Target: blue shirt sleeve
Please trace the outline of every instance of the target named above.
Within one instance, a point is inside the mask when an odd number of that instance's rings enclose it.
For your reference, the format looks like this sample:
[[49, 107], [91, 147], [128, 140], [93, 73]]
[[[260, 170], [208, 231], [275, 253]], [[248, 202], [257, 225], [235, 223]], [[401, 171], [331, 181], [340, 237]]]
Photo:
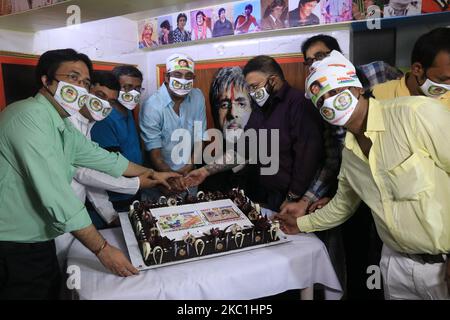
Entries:
[[118, 139], [117, 133], [113, 122], [111, 118], [107, 118], [103, 120], [96, 123], [93, 127], [91, 131], [91, 139], [99, 144], [103, 148], [120, 147], [120, 143]]
[[157, 103], [151, 98], [145, 102], [141, 109], [139, 119], [139, 124], [141, 131], [141, 137], [144, 143], [145, 150], [150, 151], [156, 149], [162, 148], [162, 135], [163, 121], [162, 110], [158, 108], [152, 106], [152, 102]]

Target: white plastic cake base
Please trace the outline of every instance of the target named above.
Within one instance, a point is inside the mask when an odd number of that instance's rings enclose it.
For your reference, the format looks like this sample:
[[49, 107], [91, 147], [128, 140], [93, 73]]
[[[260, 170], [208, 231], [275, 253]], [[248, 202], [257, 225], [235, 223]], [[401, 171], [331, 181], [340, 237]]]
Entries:
[[139, 248], [137, 240], [129, 219], [128, 212], [120, 212], [119, 216], [125, 240], [129, 254], [131, 262], [137, 269], [142, 271], [145, 270], [163, 267], [178, 264], [221, 256], [256, 249], [285, 243], [290, 242], [283, 233], [279, 231], [280, 240], [273, 242], [247, 247], [240, 249], [232, 250], [203, 256], [194, 258], [187, 259], [165, 263], [164, 264], [148, 266], [144, 263], [142, 255]]

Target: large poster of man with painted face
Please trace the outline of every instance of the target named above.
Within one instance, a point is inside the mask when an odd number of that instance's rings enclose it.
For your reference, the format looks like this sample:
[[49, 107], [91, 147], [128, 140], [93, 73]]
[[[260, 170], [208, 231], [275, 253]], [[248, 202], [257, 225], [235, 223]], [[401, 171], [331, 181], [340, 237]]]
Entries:
[[221, 129], [225, 136], [233, 131], [238, 131], [242, 132], [249, 119], [251, 112], [251, 100], [242, 71], [241, 67], [226, 67], [219, 70], [210, 88], [210, 95], [211, 109], [216, 129]]

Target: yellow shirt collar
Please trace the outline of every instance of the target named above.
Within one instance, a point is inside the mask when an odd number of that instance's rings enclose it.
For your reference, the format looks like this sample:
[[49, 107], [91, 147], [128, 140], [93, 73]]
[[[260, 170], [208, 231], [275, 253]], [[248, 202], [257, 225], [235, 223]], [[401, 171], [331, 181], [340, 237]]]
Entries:
[[[385, 131], [385, 127], [382, 112], [382, 107], [380, 103], [376, 100], [370, 97], [369, 104], [368, 117], [367, 122], [367, 126], [366, 130], [364, 134], [369, 137], [370, 133], [376, 132]], [[345, 147], [350, 150], [353, 150], [357, 141], [355, 137], [351, 132], [347, 132], [345, 140]]]

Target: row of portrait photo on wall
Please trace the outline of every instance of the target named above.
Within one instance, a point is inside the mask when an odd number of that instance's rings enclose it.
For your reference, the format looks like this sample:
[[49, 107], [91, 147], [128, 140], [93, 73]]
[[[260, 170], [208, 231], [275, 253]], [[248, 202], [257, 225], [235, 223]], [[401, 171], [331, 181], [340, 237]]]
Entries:
[[234, 2], [183, 12], [179, 12], [163, 16], [146, 19], [139, 22], [138, 33], [138, 45], [141, 49], [182, 42], [201, 40], [218, 37], [244, 34], [263, 31], [323, 24], [337, 23], [341, 22], [366, 19], [378, 11], [380, 17], [389, 17], [419, 15], [423, 13], [440, 12], [450, 10], [448, 1], [420, 0], [254, 0]]
[[34, 9], [37, 9], [57, 4], [62, 2], [66, 2], [68, 0], [0, 0], [0, 16], [19, 13]]

